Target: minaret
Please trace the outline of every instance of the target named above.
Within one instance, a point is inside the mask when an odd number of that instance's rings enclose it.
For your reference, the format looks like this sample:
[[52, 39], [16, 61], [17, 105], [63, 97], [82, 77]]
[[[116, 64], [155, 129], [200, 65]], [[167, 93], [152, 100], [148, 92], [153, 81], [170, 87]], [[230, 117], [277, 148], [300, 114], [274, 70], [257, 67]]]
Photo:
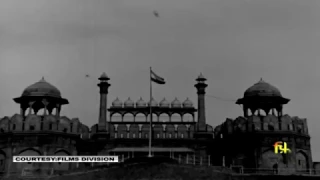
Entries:
[[107, 99], [108, 89], [110, 85], [107, 81], [111, 79], [105, 74], [107, 73], [103, 73], [98, 79], [100, 80], [100, 84], [99, 82], [98, 86], [100, 89], [100, 105], [99, 116], [98, 131], [101, 132], [106, 131], [108, 130], [107, 125]]
[[206, 131], [206, 123], [205, 106], [205, 90], [208, 85], [204, 82], [207, 80], [201, 73], [196, 80], [197, 82], [197, 84], [195, 84], [196, 89], [197, 87], [198, 101], [198, 121], [197, 130], [198, 132], [202, 132]]

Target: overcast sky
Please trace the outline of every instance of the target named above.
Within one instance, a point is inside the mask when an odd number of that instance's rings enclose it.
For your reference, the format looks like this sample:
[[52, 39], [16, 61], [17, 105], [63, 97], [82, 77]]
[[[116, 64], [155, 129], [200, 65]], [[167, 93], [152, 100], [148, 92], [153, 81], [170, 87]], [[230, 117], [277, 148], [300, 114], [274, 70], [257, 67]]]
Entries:
[[[202, 72], [208, 80], [208, 94], [227, 99], [235, 100], [243, 96], [243, 92], [261, 78], [279, 88], [284, 96], [292, 100], [284, 109], [284, 113], [308, 119], [309, 129], [312, 139], [313, 160], [320, 160], [320, 132], [316, 130], [320, 127], [319, 115], [320, 107], [320, 10], [320, 1], [314, 0], [111, 0], [1, 0], [0, 6], [0, 116], [10, 116], [19, 112], [19, 106], [11, 99], [20, 95], [25, 87], [40, 80], [43, 75], [48, 82], [59, 88], [63, 96], [71, 102], [62, 109], [62, 114], [71, 118], [77, 117], [88, 126], [98, 122], [99, 91], [97, 85], [97, 77], [105, 71], [111, 79], [111, 84], [108, 104], [117, 97], [124, 101], [129, 97], [137, 101], [141, 95], [147, 101], [149, 97], [149, 67], [152, 66], [155, 72], [167, 80], [167, 84], [162, 86], [154, 86], [154, 96], [158, 101], [165, 97], [170, 101], [176, 97], [183, 101], [187, 96], [196, 104], [195, 78]], [[241, 108], [232, 101], [222, 101], [207, 97], [206, 102], [208, 123], [214, 126], [222, 123], [227, 118], [235, 118], [243, 114]], [[159, 12], [160, 18], [153, 16], [154, 9]], [[85, 74], [90, 74], [90, 78], [85, 78]]]

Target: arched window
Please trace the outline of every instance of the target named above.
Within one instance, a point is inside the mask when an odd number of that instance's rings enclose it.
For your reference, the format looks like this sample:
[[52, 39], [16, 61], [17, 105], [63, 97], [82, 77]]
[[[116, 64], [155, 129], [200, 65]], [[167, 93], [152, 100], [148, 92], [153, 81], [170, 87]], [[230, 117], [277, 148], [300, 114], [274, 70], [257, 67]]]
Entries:
[[16, 128], [16, 124], [13, 124], [13, 130], [17, 129]]
[[49, 130], [52, 130], [53, 128], [52, 124], [50, 122], [49, 126]]
[[181, 138], [184, 138], [184, 134], [181, 134]]
[[172, 137], [171, 133], [168, 134], [169, 138], [173, 138]]
[[136, 138], [134, 133], [132, 136], [134, 138]]
[[157, 138], [160, 138], [160, 134], [157, 134]]

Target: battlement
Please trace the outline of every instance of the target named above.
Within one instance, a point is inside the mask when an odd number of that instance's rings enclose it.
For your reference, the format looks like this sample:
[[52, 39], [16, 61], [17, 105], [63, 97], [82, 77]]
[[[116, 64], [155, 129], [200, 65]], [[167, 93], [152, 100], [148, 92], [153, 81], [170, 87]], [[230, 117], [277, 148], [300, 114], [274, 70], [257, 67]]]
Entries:
[[284, 132], [292, 132], [297, 133], [303, 135], [309, 136], [307, 124], [307, 120], [304, 118], [300, 118], [295, 116], [291, 117], [287, 114], [283, 116], [279, 117], [274, 115], [260, 116], [253, 115], [246, 118], [241, 116], [233, 120], [228, 118], [225, 122], [215, 128], [214, 131], [216, 137], [220, 137], [222, 135], [228, 135], [232, 134], [236, 132], [277, 132], [283, 131]]
[[89, 137], [89, 128], [81, 123], [78, 118], [74, 118], [70, 119], [66, 116], [44, 115], [38, 115], [30, 114], [25, 117], [19, 114], [15, 114], [10, 118], [6, 116], [0, 119], [0, 133], [16, 132], [20, 132], [18, 133], [24, 132], [28, 133], [33, 132], [52, 132], [68, 134], [79, 135], [84, 139]]

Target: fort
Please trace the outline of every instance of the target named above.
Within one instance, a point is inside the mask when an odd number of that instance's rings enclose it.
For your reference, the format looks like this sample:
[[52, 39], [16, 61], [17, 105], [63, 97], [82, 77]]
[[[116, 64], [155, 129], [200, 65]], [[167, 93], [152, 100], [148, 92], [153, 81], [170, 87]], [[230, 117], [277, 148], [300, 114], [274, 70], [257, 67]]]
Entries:
[[[96, 124], [89, 128], [77, 118], [68, 118], [60, 114], [62, 106], [69, 103], [67, 99], [63, 98], [60, 91], [43, 78], [25, 89], [20, 97], [14, 98], [14, 102], [20, 105], [20, 113], [10, 117], [6, 116], [0, 120], [0, 171], [4, 174], [22, 173], [25, 169], [48, 170], [58, 172], [69, 171], [81, 168], [99, 166], [99, 163], [12, 163], [12, 156], [23, 156], [54, 155], [58, 156], [79, 155], [118, 155], [122, 160], [134, 157], [147, 156], [148, 152], [149, 120], [149, 107], [152, 107], [153, 126], [152, 141], [152, 155], [157, 156], [176, 157], [181, 161], [193, 164], [205, 164], [209, 166], [217, 166], [238, 168], [244, 173], [256, 172], [271, 173], [273, 167], [277, 162], [279, 166], [279, 174], [318, 174], [320, 169], [319, 163], [313, 162], [310, 144], [310, 138], [306, 119], [288, 115], [283, 113], [283, 106], [291, 100], [283, 97], [279, 90], [262, 79], [247, 89], [242, 97], [236, 103], [243, 106], [243, 115], [233, 119], [228, 119], [216, 128], [206, 123], [205, 102], [206, 79], [201, 73], [196, 80], [195, 87], [197, 91], [198, 99], [196, 107], [188, 98], [181, 103], [177, 98], [170, 102], [165, 99], [158, 102], [154, 99], [147, 103], [141, 98], [135, 102], [129, 98], [123, 102], [118, 98], [112, 102], [111, 106], [107, 107], [107, 98], [109, 91], [109, 78], [104, 72], [99, 79], [100, 99], [100, 107], [99, 118]], [[275, 154], [273, 144], [278, 141], [285, 141], [292, 152], [288, 154]], [[38, 113], [42, 108], [43, 114]]]

